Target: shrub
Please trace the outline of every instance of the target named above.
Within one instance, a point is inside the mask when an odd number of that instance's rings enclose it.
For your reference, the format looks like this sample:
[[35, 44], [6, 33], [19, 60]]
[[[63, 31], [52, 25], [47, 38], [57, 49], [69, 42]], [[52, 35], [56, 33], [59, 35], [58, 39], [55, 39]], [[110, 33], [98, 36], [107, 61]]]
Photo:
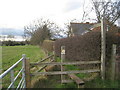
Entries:
[[2, 46], [14, 46], [21, 45], [25, 45], [27, 43], [23, 41], [19, 42], [20, 41], [14, 41], [8, 40], [10, 41], [4, 41], [2, 42]]
[[[100, 31], [96, 30], [97, 31], [92, 31], [80, 36], [76, 36], [62, 39], [56, 41], [55, 44], [55, 52], [56, 56], [60, 56], [60, 48], [61, 46], [65, 46], [66, 52], [66, 59], [71, 60], [88, 60], [86, 61], [91, 60], [100, 60], [101, 46], [101, 35]], [[111, 52], [112, 44], [117, 43], [115, 44], [119, 44], [120, 40], [119, 39], [120, 37], [115, 34], [118, 33], [118, 30], [110, 30], [107, 32], [106, 43], [107, 41], [106, 46], [107, 44], [106, 48], [107, 46], [106, 51], [107, 55], [106, 55], [109, 60]]]
[[[55, 42], [55, 52], [56, 56], [60, 56], [60, 48], [62, 45], [65, 46], [66, 52], [66, 59], [71, 60], [91, 60], [89, 59], [94, 60], [92, 59], [98, 60], [100, 57], [100, 34], [101, 33], [97, 32], [92, 33], [90, 32], [82, 36], [78, 36], [66, 38], [58, 40]], [[94, 52], [98, 51], [97, 52], [97, 53]]]
[[43, 50], [46, 52], [52, 52], [53, 51], [53, 47], [54, 41], [48, 40], [44, 40], [43, 44], [42, 45]]
[[[62, 39], [56, 41], [55, 44], [55, 55], [60, 57], [60, 50], [61, 46], [65, 46], [66, 54], [65, 58], [68, 60], [73, 61], [82, 61], [82, 60], [86, 61], [95, 60], [93, 61], [98, 60], [100, 60], [101, 54], [101, 32], [98, 30], [94, 31], [92, 31], [80, 36], [76, 36]], [[107, 31], [106, 36], [106, 62], [105, 60], [106, 68], [106, 73], [107, 79], [109, 79], [111, 74], [111, 54], [112, 44], [117, 44], [117, 53], [120, 57], [120, 50], [119, 52], [120, 48], [120, 28], [119, 30], [115, 29], [117, 30], [111, 30]], [[80, 65], [80, 68], [85, 67], [85, 69], [90, 68], [88, 69], [93, 68], [95, 68], [99, 65], [95, 65], [95, 67], [92, 63], [92, 65], [87, 65], [83, 66], [85, 65]], [[120, 71], [120, 68], [119, 69]]]

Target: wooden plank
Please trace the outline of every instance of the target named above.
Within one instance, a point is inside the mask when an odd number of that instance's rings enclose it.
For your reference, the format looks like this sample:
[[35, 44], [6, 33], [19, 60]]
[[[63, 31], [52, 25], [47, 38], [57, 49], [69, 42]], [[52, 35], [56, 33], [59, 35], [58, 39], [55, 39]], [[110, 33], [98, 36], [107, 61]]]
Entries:
[[84, 85], [84, 81], [78, 77], [74, 74], [68, 74], [69, 77], [79, 85]]
[[100, 70], [98, 69], [92, 69], [88, 70], [84, 70], [74, 71], [76, 70], [72, 71], [60, 71], [48, 72], [39, 72], [31, 73], [31, 75], [57, 75], [66, 74], [79, 73], [89, 73], [96, 72], [100, 72]]
[[78, 61], [74, 62], [53, 62], [49, 63], [51, 62], [41, 63], [37, 64], [39, 63], [33, 63], [29, 64], [32, 66], [39, 65], [72, 65], [85, 64], [98, 64], [102, 62], [99, 61]]
[[73, 80], [62, 80], [62, 83], [69, 83], [73, 82]]
[[[41, 71], [47, 67], [47, 65], [45, 65], [38, 70], [35, 72], [40, 72]], [[53, 60], [51, 61], [49, 62], [51, 62], [55, 61]]]
[[35, 72], [40, 72], [41, 71], [47, 67], [47, 65], [45, 65], [38, 70]]
[[54, 56], [55, 55], [51, 55], [47, 57], [46, 58], [41, 60], [42, 61], [36, 62], [39, 63], [44, 62], [46, 60]]

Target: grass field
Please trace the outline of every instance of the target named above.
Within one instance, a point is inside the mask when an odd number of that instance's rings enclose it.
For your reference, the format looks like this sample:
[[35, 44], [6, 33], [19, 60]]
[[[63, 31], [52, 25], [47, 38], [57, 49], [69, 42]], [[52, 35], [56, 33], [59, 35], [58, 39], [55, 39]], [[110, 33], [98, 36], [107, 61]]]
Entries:
[[[43, 52], [39, 47], [40, 46], [34, 46], [28, 45], [30, 46], [2, 46], [2, 72], [4, 72], [6, 70], [16, 62], [22, 57], [22, 54], [26, 54], [27, 55], [25, 56], [30, 58], [30, 62], [34, 62], [38, 61], [42, 58], [44, 57], [44, 53]], [[3, 87], [7, 87], [10, 82], [10, 75], [9, 74], [3, 79], [2, 84], [3, 82]], [[21, 62], [14, 70], [15, 72], [15, 76], [17, 74], [21, 67], [19, 67], [23, 64]]]
[[22, 54], [26, 54], [27, 55], [25, 56], [30, 58], [30, 62], [35, 62], [39, 60], [41, 60], [39, 59], [44, 57], [44, 54], [42, 50], [37, 46], [3, 46], [2, 49], [2, 65], [3, 71], [7, 69], [16, 62], [22, 57]]
[[[35, 62], [40, 60], [40, 59], [45, 57], [44, 53], [43, 53], [42, 49], [41, 49], [37, 46], [3, 46], [2, 49], [2, 65], [3, 73], [6, 70], [16, 62], [22, 57], [22, 54], [26, 54], [27, 55], [25, 56], [30, 58], [30, 62]], [[74, 83], [63, 84], [61, 85], [59, 81], [60, 81], [60, 76], [50, 76], [50, 77], [46, 79], [38, 80], [40, 82], [36, 83], [37, 88], [38, 87], [51, 88], [51, 87], [60, 88], [77, 88], [77, 85]], [[85, 88], [120, 88], [120, 81], [112, 81], [106, 80], [104, 81], [99, 78], [97, 78], [93, 80], [88, 82], [85, 82]], [[8, 75], [3, 79], [2, 84], [3, 82], [3, 87], [6, 88], [7, 88], [10, 83], [10, 74]], [[67, 65], [66, 68], [70, 70], [78, 70], [78, 67], [77, 67], [73, 65]], [[81, 78], [81, 79], [85, 77], [88, 77], [88, 74], [77, 74], [77, 76]], [[16, 75], [21, 67], [17, 66], [15, 70], [13, 71], [15, 71], [15, 75]], [[15, 82], [16, 86], [17, 85], [20, 79], [19, 77], [16, 84]], [[60, 62], [60, 58], [59, 59], [58, 57], [57, 62]], [[21, 62], [20, 65], [22, 65]], [[36, 79], [38, 79], [37, 77]]]

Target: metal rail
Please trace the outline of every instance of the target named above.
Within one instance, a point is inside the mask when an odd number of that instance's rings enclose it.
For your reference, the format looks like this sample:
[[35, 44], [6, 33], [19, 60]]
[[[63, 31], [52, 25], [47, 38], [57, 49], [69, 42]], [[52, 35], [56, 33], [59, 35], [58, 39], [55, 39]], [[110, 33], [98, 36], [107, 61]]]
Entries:
[[0, 75], [0, 79], [1, 79], [5, 76], [18, 65], [23, 59], [22, 57], [19, 61], [18, 61], [8, 69], [6, 71]]
[[14, 83], [17, 79], [20, 74], [23, 70], [23, 68], [22, 68], [14, 79], [12, 83], [10, 84], [8, 88], [11, 88]]
[[[25, 80], [25, 57], [26, 59], [25, 54], [23, 54], [21, 59], [19, 60], [8, 69], [0, 75], [0, 79], [3, 79], [9, 72], [11, 75], [11, 79], [10, 77], [11, 81], [11, 82], [7, 89], [8, 90], [11, 88], [15, 88], [14, 84], [15, 82], [18, 78], [21, 73], [22, 73], [22, 77], [16, 89], [18, 89], [21, 85], [22, 89], [24, 87], [25, 88], [26, 87], [25, 83], [26, 85]], [[15, 77], [14, 79], [14, 68], [21, 62], [22, 62], [22, 66], [20, 70], [16, 76]]]

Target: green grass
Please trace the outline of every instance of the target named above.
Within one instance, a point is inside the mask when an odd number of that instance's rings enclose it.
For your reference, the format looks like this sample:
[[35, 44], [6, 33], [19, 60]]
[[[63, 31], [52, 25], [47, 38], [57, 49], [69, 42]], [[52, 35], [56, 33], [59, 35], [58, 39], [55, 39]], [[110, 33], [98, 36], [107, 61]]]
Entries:
[[[37, 46], [2, 46], [2, 65], [3, 73], [6, 70], [16, 62], [22, 57], [22, 54], [26, 54], [27, 55], [25, 56], [30, 58], [30, 62], [36, 62], [40, 60], [40, 58], [43, 58], [45, 56], [42, 50]], [[85, 82], [85, 88], [120, 88], [120, 81], [114, 81], [106, 80], [104, 81], [99, 78], [97, 78], [93, 80], [88, 82]], [[40, 85], [46, 86], [45, 88], [51, 87], [60, 88], [77, 88], [77, 85], [74, 83], [62, 84], [61, 86], [60, 82], [57, 82], [60, 80], [60, 76], [59, 78], [57, 77], [50, 77], [50, 79], [42, 81], [40, 82], [42, 83], [35, 84], [39, 86]], [[6, 88], [7, 88], [10, 83], [10, 74], [8, 75], [4, 78], [2, 84], [3, 82], [3, 87]], [[65, 65], [65, 67], [69, 70], [79, 70], [79, 68], [77, 66], [73, 65]], [[75, 74], [82, 79], [82, 78], [89, 77], [89, 74], [86, 74], [83, 73], [79, 74]], [[15, 75], [17, 74], [20, 69], [20, 67], [18, 67], [22, 65], [22, 63], [19, 64], [21, 65], [18, 65], [15, 70]], [[56, 58], [58, 59], [55, 61], [59, 62], [61, 61], [60, 58]], [[17, 84], [19, 82], [20, 78], [18, 78], [18, 79], [15, 84]]]
[[[102, 80], [101, 78], [97, 77], [95, 79], [91, 81], [85, 82], [85, 88], [119, 88], [120, 90], [120, 81], [116, 81], [106, 80]], [[69, 83], [67, 84], [61, 84], [63, 85], [60, 84], [56, 85], [56, 88], [77, 88], [77, 85], [74, 83]], [[86, 74], [84, 73], [80, 73], [75, 75], [79, 76], [78, 77], [82, 79], [91, 77], [93, 75], [90, 73]], [[77, 66], [73, 65], [64, 65], [67, 70], [80, 70]], [[57, 58], [57, 62], [60, 62], [61, 61], [60, 58]]]
[[[21, 57], [22, 59], [22, 54], [26, 54], [27, 55], [25, 56], [30, 58], [30, 62], [37, 62], [38, 61], [45, 56], [43, 52], [39, 47], [40, 46], [33, 46], [29, 45], [27, 46], [2, 46], [2, 72], [6, 71], [6, 70], [19, 60]], [[9, 74], [6, 76], [5, 77], [2, 82], [3, 83], [3, 87], [8, 87], [8, 86], [10, 83], [10, 74]], [[21, 62], [18, 66], [17, 64], [17, 66], [14, 70], [15, 74], [15, 77], [21, 68], [22, 64]], [[16, 82], [20, 82], [18, 81], [20, 80], [16, 81]]]
[[72, 82], [73, 83], [61, 84], [57, 84], [55, 88], [77, 88], [77, 85], [76, 84]]
[[61, 62], [61, 59], [58, 57], [56, 57], [56, 62]]
[[85, 78], [86, 78], [90, 77], [90, 73], [86, 74], [84, 73], [79, 73], [81, 74], [77, 74], [75, 75], [82, 79]]
[[16, 62], [22, 57], [22, 54], [26, 54], [27, 55], [25, 56], [30, 58], [30, 62], [35, 62], [39, 60], [41, 60], [39, 59], [44, 57], [44, 55], [41, 49], [37, 46], [3, 46], [2, 49], [2, 66], [3, 70], [6, 70], [7, 69]]
[[79, 68], [77, 66], [73, 65], [65, 65], [65, 68], [68, 70], [79, 70]]
[[99, 77], [97, 77], [97, 78], [91, 81], [85, 83], [85, 87], [88, 88], [119, 88], [119, 90], [120, 90], [120, 81], [115, 80], [117, 81], [105, 80], [103, 80]]

